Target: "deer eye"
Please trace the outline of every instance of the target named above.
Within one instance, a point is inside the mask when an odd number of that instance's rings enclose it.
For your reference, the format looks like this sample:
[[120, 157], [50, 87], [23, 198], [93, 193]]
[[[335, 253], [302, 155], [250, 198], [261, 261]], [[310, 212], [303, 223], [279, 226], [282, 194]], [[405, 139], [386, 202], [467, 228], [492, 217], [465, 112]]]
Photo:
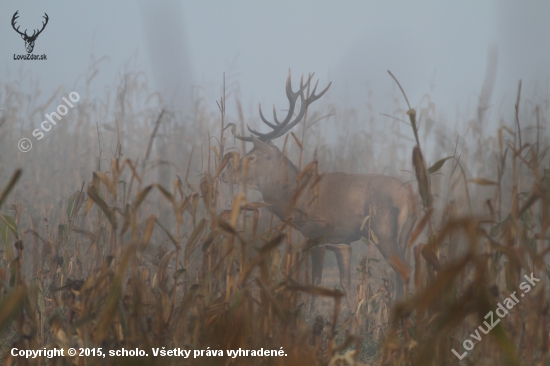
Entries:
[[257, 158], [255, 156], [251, 156], [248, 158], [249, 162], [253, 161]]

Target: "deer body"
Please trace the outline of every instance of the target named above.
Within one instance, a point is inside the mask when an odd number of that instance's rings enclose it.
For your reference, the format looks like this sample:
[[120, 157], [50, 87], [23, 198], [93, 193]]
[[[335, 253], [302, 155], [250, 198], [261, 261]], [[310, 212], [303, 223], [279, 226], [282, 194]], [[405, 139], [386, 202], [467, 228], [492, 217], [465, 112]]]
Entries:
[[[245, 183], [248, 187], [259, 191], [272, 212], [282, 220], [291, 216], [293, 222], [306, 238], [316, 238], [324, 236], [324, 245], [312, 249], [312, 280], [315, 285], [321, 283], [324, 255], [324, 250], [328, 249], [335, 252], [340, 272], [340, 282], [346, 296], [350, 310], [354, 310], [350, 296], [351, 279], [350, 275], [351, 259], [351, 243], [368, 236], [368, 229], [372, 230], [378, 242], [377, 246], [384, 257], [389, 260], [394, 253], [405, 263], [406, 244], [416, 220], [416, 213], [407, 187], [399, 178], [376, 174], [366, 174], [324, 173], [319, 180], [302, 178], [306, 183], [298, 181], [298, 169], [276, 146], [256, 140], [253, 148], [243, 159], [248, 159]], [[402, 295], [404, 285], [397, 274], [397, 296]], [[361, 229], [362, 224], [366, 221], [365, 228]], [[301, 194], [295, 194], [300, 189]]]
[[[298, 92], [292, 91], [290, 73], [286, 85], [286, 92], [289, 102], [288, 112], [284, 120], [279, 121], [273, 108], [274, 122], [267, 121], [259, 108], [260, 116], [263, 122], [274, 130], [268, 133], [261, 133], [248, 128], [254, 136], [246, 137], [236, 135], [238, 139], [253, 142], [254, 148], [242, 158], [237, 177], [244, 180], [244, 184], [253, 189], [260, 191], [265, 202], [269, 204], [272, 212], [282, 220], [290, 219], [308, 239], [323, 238], [323, 243], [311, 249], [312, 267], [312, 282], [317, 285], [321, 282], [325, 248], [335, 252], [340, 272], [340, 283], [345, 293], [349, 309], [354, 312], [355, 308], [352, 304], [350, 271], [352, 251], [350, 244], [363, 236], [367, 237], [371, 236], [384, 257], [389, 260], [395, 255], [405, 264], [406, 245], [416, 220], [415, 206], [408, 187], [397, 178], [376, 174], [361, 175], [357, 174], [329, 173], [316, 177], [310, 172], [299, 172], [296, 166], [274, 145], [270, 141], [285, 134], [303, 118], [309, 104], [320, 98], [328, 90], [330, 84], [316, 96], [317, 83], [307, 98], [304, 93], [308, 88], [313, 75], [304, 84], [302, 78]], [[397, 273], [397, 297], [403, 294], [403, 281]], [[300, 112], [293, 114], [299, 97]], [[390, 261], [390, 265], [396, 270], [394, 261]], [[314, 298], [311, 304], [312, 311], [314, 306]]]

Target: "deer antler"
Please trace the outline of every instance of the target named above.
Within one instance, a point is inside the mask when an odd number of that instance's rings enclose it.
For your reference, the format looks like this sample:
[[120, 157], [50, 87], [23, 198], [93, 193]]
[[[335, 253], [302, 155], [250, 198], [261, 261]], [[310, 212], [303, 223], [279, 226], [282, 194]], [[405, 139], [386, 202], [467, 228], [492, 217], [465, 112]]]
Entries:
[[32, 36], [29, 38], [35, 38], [43, 31], [46, 26], [48, 22], [49, 18], [46, 12], [45, 15], [42, 17], [45, 18], [45, 22], [41, 22], [43, 23], [43, 26], [41, 30], [37, 32], [37, 30], [34, 31]]
[[20, 32], [19, 29], [19, 25], [16, 29], [16, 19], [19, 18], [18, 13], [18, 11], [16, 11], [12, 18], [12, 22], [11, 23], [14, 30], [18, 33], [23, 36], [26, 36], [26, 31], [25, 29], [25, 33]]
[[26, 32], [27, 32], [27, 28], [24, 33], [23, 33], [19, 31], [19, 27], [18, 25], [16, 29], [16, 19], [19, 18], [18, 11], [16, 11], [12, 18], [12, 22], [11, 23], [14, 30], [18, 33], [26, 38], [31, 39], [35, 38], [43, 31], [49, 20], [47, 13], [42, 17], [45, 18], [45, 22], [41, 22], [43, 23], [43, 27], [40, 31], [34, 30], [33, 34], [32, 36], [28, 36]]
[[[261, 133], [254, 130], [247, 126], [248, 130], [255, 136], [245, 137], [238, 135], [234, 136], [240, 140], [252, 142], [254, 137], [264, 142], [268, 142], [283, 135], [296, 125], [303, 117], [309, 105], [310, 104], [324, 95], [331, 85], [331, 83], [322, 91], [317, 96], [315, 92], [319, 82], [317, 81], [311, 93], [306, 99], [304, 96], [304, 92], [308, 87], [315, 73], [312, 73], [304, 85], [302, 76], [300, 82], [300, 89], [296, 92], [292, 91], [290, 70], [286, 84], [286, 92], [289, 103], [288, 113], [284, 120], [280, 122], [277, 118], [275, 106], [273, 106], [274, 123], [269, 122], [263, 115], [261, 108], [261, 103], [259, 106], [259, 111], [262, 121], [274, 131], [267, 133]], [[291, 122], [298, 97], [300, 97], [300, 110], [295, 119]]]

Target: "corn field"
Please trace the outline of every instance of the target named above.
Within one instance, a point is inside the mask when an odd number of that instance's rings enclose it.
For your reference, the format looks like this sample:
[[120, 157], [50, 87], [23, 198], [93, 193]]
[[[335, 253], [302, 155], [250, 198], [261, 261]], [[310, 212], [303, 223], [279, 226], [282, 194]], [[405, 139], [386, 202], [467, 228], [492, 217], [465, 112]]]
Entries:
[[[233, 135], [244, 134], [244, 125], [257, 126], [257, 114], [243, 111], [237, 91], [223, 85], [217, 105], [203, 99], [197, 91], [191, 112], [166, 109], [161, 94], [150, 92], [143, 73], [125, 73], [116, 89], [99, 100], [89, 97], [90, 86], [101, 65], [101, 59], [92, 63], [79, 90], [80, 100], [42, 140], [33, 140], [33, 150], [24, 153], [15, 148], [21, 136], [31, 136], [34, 123], [53, 110], [70, 91], [60, 88], [44, 105], [37, 105], [37, 94], [25, 94], [21, 83], [0, 83], [0, 358], [5, 365], [429, 365], [550, 365], [548, 290], [550, 286], [549, 244], [550, 208], [550, 171], [547, 128], [550, 99], [524, 100], [519, 83], [514, 115], [499, 115], [499, 110], [458, 121], [454, 128], [445, 122], [428, 96], [416, 109], [407, 104], [405, 87], [398, 94], [390, 116], [371, 115], [364, 122], [324, 97], [301, 124], [280, 143], [286, 153], [302, 171], [316, 165], [320, 171], [391, 174], [413, 183], [419, 217], [407, 247], [407, 263], [395, 263], [408, 291], [404, 299], [392, 299], [396, 278], [369, 235], [353, 245], [352, 294], [357, 300], [357, 309], [347, 309], [331, 255], [325, 258], [326, 271], [321, 286], [312, 286], [308, 251], [318, 238], [304, 238], [289, 221], [281, 221], [272, 215], [256, 192], [221, 182], [225, 170], [236, 168], [247, 147]], [[332, 125], [343, 131], [336, 145], [325, 143], [324, 131]], [[44, 350], [39, 357], [13, 356], [13, 350]], [[45, 350], [61, 349], [65, 355], [49, 358]], [[312, 314], [308, 308], [313, 294], [320, 304]], [[226, 114], [227, 103], [237, 106], [238, 115]], [[135, 352], [121, 357], [110, 353], [122, 350]], [[67, 354], [71, 348], [79, 351], [73, 357]]]

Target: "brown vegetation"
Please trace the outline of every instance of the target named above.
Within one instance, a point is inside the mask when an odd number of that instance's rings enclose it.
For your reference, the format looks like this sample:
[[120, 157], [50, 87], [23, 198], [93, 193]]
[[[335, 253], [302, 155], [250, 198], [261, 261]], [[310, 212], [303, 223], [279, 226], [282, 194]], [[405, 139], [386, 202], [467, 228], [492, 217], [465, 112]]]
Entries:
[[[0, 233], [3, 257], [0, 266], [0, 358], [4, 364], [51, 364], [328, 365], [356, 362], [385, 365], [548, 364], [549, 334], [548, 306], [549, 270], [547, 265], [550, 188], [547, 135], [543, 131], [548, 115], [548, 101], [525, 103], [518, 97], [514, 119], [501, 121], [495, 137], [487, 137], [487, 121], [475, 120], [461, 138], [448, 131], [429, 99], [418, 110], [396, 106], [382, 136], [377, 132], [354, 134], [337, 147], [313, 148], [323, 141], [320, 129], [309, 128], [323, 117], [311, 111], [304, 123], [302, 137], [285, 141], [286, 152], [300, 163], [311, 155], [322, 170], [399, 175], [401, 169], [415, 172], [415, 183], [423, 211], [409, 241], [408, 264], [400, 269], [412, 296], [396, 304], [389, 295], [395, 283], [368, 238], [354, 247], [359, 259], [352, 281], [357, 291], [359, 310], [352, 318], [340, 314], [342, 292], [333, 288], [336, 276], [325, 276], [324, 288], [309, 286], [306, 240], [287, 224], [274, 219], [251, 194], [227, 191], [219, 177], [224, 168], [238, 161], [239, 153], [229, 145], [235, 140], [228, 132], [245, 119], [241, 107], [237, 119], [226, 115], [226, 98], [238, 97], [232, 89], [219, 100], [220, 111], [214, 114], [199, 97], [188, 115], [159, 111], [160, 96], [148, 93], [142, 74], [126, 73], [112, 107], [110, 95], [99, 101], [84, 96], [66, 118], [28, 153], [18, 152], [16, 141], [33, 130], [30, 123], [51, 110], [65, 91], [59, 90], [46, 105], [34, 105], [35, 96], [22, 93], [17, 83], [2, 83], [0, 127]], [[451, 349], [463, 354], [462, 344], [484, 320], [485, 315], [514, 292], [531, 272], [541, 281], [487, 334], [482, 337], [460, 363]], [[98, 357], [90, 356], [26, 359], [9, 355], [12, 348], [37, 350], [45, 348], [100, 348], [104, 351], [146, 349], [148, 357]], [[152, 348], [223, 351], [224, 356], [154, 357]], [[282, 349], [287, 356], [230, 358], [226, 350]], [[327, 102], [332, 121], [353, 126], [353, 117]], [[312, 294], [323, 297], [318, 313], [308, 314], [306, 304]], [[423, 146], [436, 135], [455, 135], [451, 144], [440, 138], [437, 146]], [[86, 76], [88, 89], [99, 66], [95, 61]], [[396, 119], [408, 114], [410, 125], [406, 128]], [[426, 156], [435, 156], [436, 164], [426, 164]], [[171, 176], [162, 169], [168, 166], [177, 173]], [[370, 117], [369, 126], [380, 117]], [[417, 115], [423, 116], [419, 130]]]

